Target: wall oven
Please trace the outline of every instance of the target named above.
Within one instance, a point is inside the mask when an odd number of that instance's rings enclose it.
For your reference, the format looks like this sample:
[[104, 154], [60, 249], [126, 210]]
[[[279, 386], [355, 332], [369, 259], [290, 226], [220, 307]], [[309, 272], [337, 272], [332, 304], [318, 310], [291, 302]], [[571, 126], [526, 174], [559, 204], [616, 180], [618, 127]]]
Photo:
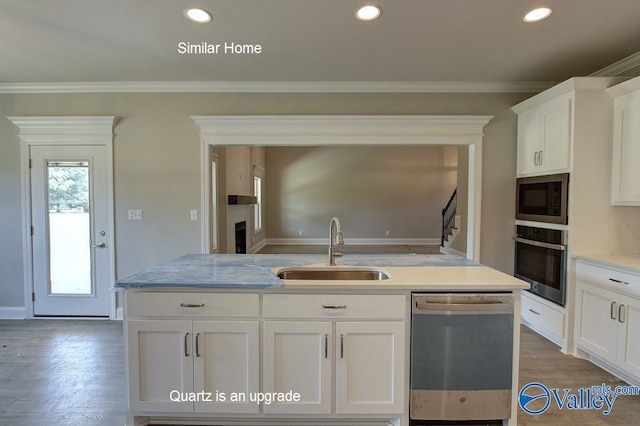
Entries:
[[565, 306], [565, 299], [567, 258], [566, 231], [517, 225], [515, 239], [514, 276], [532, 284], [529, 291], [562, 306]]
[[516, 219], [521, 220], [561, 224], [568, 224], [568, 213], [567, 209], [568, 201], [568, 191], [569, 173], [521, 178], [517, 178], [516, 207]]

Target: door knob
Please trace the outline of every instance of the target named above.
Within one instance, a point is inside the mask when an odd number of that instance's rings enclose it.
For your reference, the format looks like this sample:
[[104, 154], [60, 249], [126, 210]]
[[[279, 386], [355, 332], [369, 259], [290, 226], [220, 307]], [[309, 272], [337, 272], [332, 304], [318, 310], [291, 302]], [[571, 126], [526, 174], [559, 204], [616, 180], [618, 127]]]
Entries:
[[100, 243], [96, 245], [92, 245], [89, 247], [94, 248], [104, 248], [106, 247], [106, 243], [102, 242], [103, 243]]

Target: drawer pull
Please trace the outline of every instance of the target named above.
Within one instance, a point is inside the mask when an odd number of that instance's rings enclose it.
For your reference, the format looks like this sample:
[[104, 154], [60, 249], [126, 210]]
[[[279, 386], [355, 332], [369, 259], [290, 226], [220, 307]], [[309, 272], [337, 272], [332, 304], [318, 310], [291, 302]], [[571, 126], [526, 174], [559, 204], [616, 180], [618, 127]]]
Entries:
[[612, 278], [609, 278], [610, 281], [621, 284], [625, 285], [629, 285], [629, 282], [616, 279]]
[[622, 304], [619, 306], [618, 313], [618, 320], [620, 323], [624, 323], [625, 322], [626, 312], [626, 308], [624, 304]]
[[188, 340], [189, 332], [186, 332], [184, 338], [184, 355], [185, 357], [189, 357], [188, 346]]
[[347, 307], [347, 305], [329, 305], [323, 304], [322, 307], [324, 309], [332, 309], [336, 310], [341, 309], [346, 309]]
[[532, 313], [536, 315], [540, 315], [540, 313], [530, 308], [528, 310]]
[[614, 301], [612, 301], [610, 307], [610, 317], [612, 320], [616, 320], [616, 307], [617, 303]]
[[340, 357], [341, 359], [344, 358], [344, 336], [342, 333], [340, 336]]
[[205, 304], [203, 303], [199, 304], [185, 303], [180, 303], [180, 307], [187, 308], [201, 308], [205, 306]]

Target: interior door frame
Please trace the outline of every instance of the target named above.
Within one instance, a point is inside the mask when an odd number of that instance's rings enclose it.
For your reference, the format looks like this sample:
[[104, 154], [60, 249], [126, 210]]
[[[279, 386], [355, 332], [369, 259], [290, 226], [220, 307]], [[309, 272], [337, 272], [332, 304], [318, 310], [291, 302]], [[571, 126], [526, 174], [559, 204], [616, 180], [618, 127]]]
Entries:
[[[480, 263], [481, 205], [482, 181], [482, 145], [485, 125], [495, 116], [485, 115], [462, 115], [456, 116], [434, 115], [304, 115], [300, 116], [280, 115], [247, 115], [243, 116], [190, 116], [200, 128], [201, 144], [201, 209], [203, 218], [208, 218], [210, 213], [210, 167], [208, 154], [210, 146], [307, 146], [328, 145], [456, 145], [468, 147], [467, 259]], [[210, 232], [208, 220], [201, 220], [201, 251], [208, 254]]]
[[[32, 299], [32, 294], [34, 290], [33, 271], [33, 247], [31, 235], [31, 197], [30, 150], [31, 146], [104, 146], [106, 151], [106, 162], [108, 225], [111, 231], [107, 237], [108, 261], [108, 275], [109, 289], [113, 288], [115, 281], [115, 235], [113, 176], [113, 129], [119, 118], [114, 116], [15, 116], [6, 118], [19, 128], [21, 168], [21, 187], [23, 255], [25, 316], [28, 320], [34, 318], [34, 307]], [[116, 292], [110, 292], [109, 301], [109, 319], [116, 319]]]

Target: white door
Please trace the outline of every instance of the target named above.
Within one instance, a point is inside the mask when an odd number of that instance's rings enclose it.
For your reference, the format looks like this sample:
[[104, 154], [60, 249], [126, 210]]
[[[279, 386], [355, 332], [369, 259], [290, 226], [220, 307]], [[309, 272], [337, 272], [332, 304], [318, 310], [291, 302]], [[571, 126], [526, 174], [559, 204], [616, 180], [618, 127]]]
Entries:
[[404, 323], [400, 322], [337, 322], [336, 330], [336, 414], [401, 414], [404, 410]]
[[263, 357], [263, 366], [264, 379], [263, 386], [264, 392], [276, 392], [287, 393], [291, 391], [300, 394], [300, 402], [276, 402], [264, 406], [264, 413], [319, 414], [331, 414], [331, 385], [332, 381], [331, 364], [332, 352], [330, 346], [332, 339], [332, 324], [328, 322], [290, 322], [264, 321]]
[[194, 402], [188, 398], [193, 391], [193, 361], [194, 355], [193, 344], [192, 321], [178, 320], [136, 320], [127, 322], [127, 345], [129, 401], [131, 410], [162, 412], [193, 412]]
[[636, 376], [640, 376], [640, 299], [624, 296], [620, 296], [617, 319], [620, 331], [618, 335], [618, 356], [617, 365]]
[[591, 352], [603, 358], [612, 362], [616, 362], [617, 324], [618, 308], [617, 295], [607, 290], [585, 283], [579, 283], [578, 291], [579, 291], [580, 314], [579, 323], [579, 332], [577, 340], [578, 345]]
[[[257, 394], [259, 390], [259, 321], [195, 321], [193, 326], [194, 340], [194, 392], [204, 391], [211, 394], [211, 401], [195, 401], [195, 412], [238, 413], [259, 413], [259, 407], [257, 403], [250, 401], [249, 394]], [[218, 397], [218, 393], [224, 393], [224, 398]]]
[[106, 148], [102, 146], [32, 146], [30, 150], [31, 170], [31, 214], [33, 250], [33, 299], [35, 316], [84, 316], [109, 317], [109, 267], [112, 248], [107, 246], [109, 234], [107, 163]]

